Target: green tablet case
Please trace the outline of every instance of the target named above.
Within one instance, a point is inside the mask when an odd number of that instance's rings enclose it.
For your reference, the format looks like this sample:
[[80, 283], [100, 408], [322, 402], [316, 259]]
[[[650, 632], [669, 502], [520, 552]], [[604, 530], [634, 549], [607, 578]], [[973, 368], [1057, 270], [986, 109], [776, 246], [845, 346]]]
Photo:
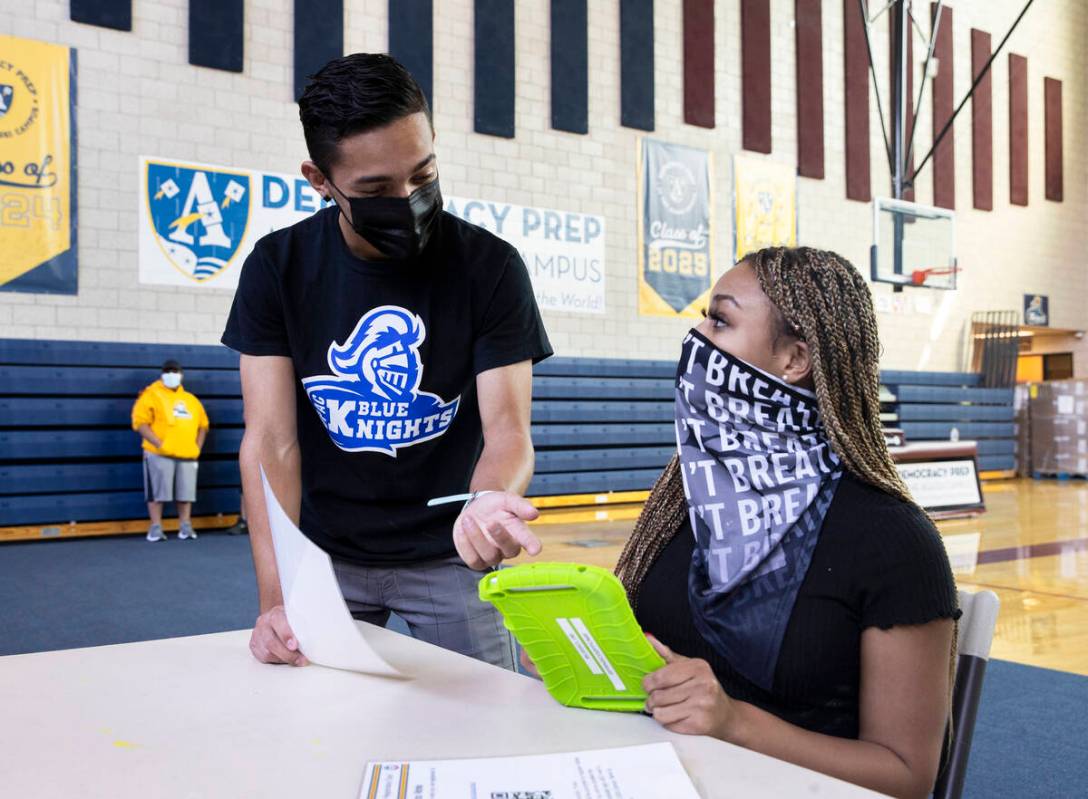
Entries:
[[487, 575], [479, 583], [479, 598], [498, 607], [507, 626], [536, 665], [549, 693], [563, 705], [603, 710], [643, 711], [646, 695], [642, 687], [643, 676], [666, 665], [640, 630], [621, 584], [610, 572], [598, 567], [569, 563], [534, 563], [502, 569]]

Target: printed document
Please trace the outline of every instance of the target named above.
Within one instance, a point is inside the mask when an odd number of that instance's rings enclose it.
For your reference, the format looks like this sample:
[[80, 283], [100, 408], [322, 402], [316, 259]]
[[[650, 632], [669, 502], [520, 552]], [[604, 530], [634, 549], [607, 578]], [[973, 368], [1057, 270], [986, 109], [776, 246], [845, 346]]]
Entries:
[[394, 762], [376, 762], [368, 764], [360, 792], [360, 799], [662, 799], [698, 799], [698, 794], [670, 742], [645, 745], [558, 754], [434, 761]]
[[262, 467], [261, 475], [287, 619], [298, 642], [300, 651], [314, 664], [375, 675], [400, 676], [399, 672], [373, 649], [351, 616], [337, 582], [330, 557], [303, 534], [284, 512], [269, 484]]

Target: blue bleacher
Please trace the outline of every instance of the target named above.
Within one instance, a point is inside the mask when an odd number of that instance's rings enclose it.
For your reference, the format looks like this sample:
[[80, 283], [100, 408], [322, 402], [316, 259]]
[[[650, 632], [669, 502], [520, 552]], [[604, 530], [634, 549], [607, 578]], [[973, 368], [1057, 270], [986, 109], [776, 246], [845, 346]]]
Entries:
[[[236, 458], [242, 435], [242, 410], [236, 354], [219, 346], [140, 345], [98, 342], [0, 340], [0, 526], [119, 520], [143, 517], [139, 441], [129, 426], [129, 411], [138, 392], [156, 378], [160, 364], [167, 358], [176, 357], [186, 368], [186, 386], [201, 398], [213, 423], [202, 459], [199, 500], [193, 511], [199, 515], [237, 513], [240, 481]], [[533, 496], [646, 489], [673, 453], [672, 382], [676, 364], [666, 361], [552, 358], [537, 367], [534, 384], [532, 435], [537, 449], [536, 475], [528, 492]]]
[[[184, 364], [186, 386], [204, 401], [213, 425], [202, 458], [197, 515], [232, 514], [238, 512], [240, 480], [236, 458], [243, 431], [237, 354], [218, 346], [53, 341], [0, 340], [0, 527], [143, 518], [139, 440], [129, 427], [129, 411], [138, 392], [155, 379], [162, 362], [172, 356]], [[536, 472], [528, 493], [533, 496], [598, 493], [648, 489], [674, 451], [673, 414], [673, 361], [552, 358], [535, 367], [532, 434], [537, 449]], [[1015, 462], [1010, 391], [980, 388], [977, 374], [886, 371], [882, 382], [897, 399], [884, 410], [895, 416], [911, 441], [946, 440], [954, 426], [964, 439], [977, 439], [982, 470], [1011, 468]]]
[[1008, 471], [1016, 468], [1016, 452], [1013, 398], [1013, 389], [979, 387], [980, 375], [972, 373], [885, 371], [881, 374], [883, 384], [897, 400], [884, 406], [885, 411], [896, 414], [898, 428], [903, 430], [909, 442], [948, 441], [954, 430], [958, 431], [960, 439], [977, 441], [979, 469], [983, 471]]
[[125, 520], [145, 517], [138, 438], [129, 425], [131, 408], [139, 391], [156, 379], [160, 365], [168, 358], [177, 358], [186, 368], [186, 386], [200, 397], [213, 421], [201, 465], [199, 498], [193, 512], [200, 516], [238, 513], [240, 480], [237, 463], [242, 424], [237, 355], [223, 347], [188, 345], [139, 345], [118, 343], [29, 340], [0, 340], [0, 526], [12, 526]]

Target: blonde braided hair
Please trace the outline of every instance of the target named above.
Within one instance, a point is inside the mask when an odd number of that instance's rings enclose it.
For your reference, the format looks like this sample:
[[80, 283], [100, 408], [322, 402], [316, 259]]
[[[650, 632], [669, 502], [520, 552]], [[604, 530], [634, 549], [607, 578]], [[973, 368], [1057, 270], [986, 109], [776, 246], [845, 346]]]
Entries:
[[909, 490], [896, 470], [885, 441], [880, 420], [879, 375], [880, 346], [871, 293], [861, 274], [845, 259], [835, 253], [807, 248], [765, 248], [745, 258], [755, 271], [761, 287], [783, 319], [787, 331], [807, 342], [811, 354], [812, 374], [822, 420], [832, 446], [848, 470], [866, 482], [905, 501], [911, 501]]

